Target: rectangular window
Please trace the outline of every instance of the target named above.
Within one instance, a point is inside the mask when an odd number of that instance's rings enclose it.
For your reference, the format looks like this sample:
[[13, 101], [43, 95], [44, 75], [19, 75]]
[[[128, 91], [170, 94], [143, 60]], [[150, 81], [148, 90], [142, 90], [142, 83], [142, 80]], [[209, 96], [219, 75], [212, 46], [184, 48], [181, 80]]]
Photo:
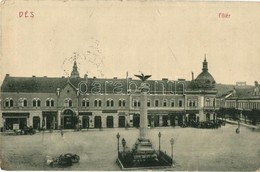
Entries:
[[159, 100], [155, 100], [155, 107], [158, 107], [159, 105]]
[[182, 100], [179, 100], [179, 107], [182, 107], [182, 102], [183, 104]]
[[150, 107], [150, 101], [147, 101], [147, 107]]

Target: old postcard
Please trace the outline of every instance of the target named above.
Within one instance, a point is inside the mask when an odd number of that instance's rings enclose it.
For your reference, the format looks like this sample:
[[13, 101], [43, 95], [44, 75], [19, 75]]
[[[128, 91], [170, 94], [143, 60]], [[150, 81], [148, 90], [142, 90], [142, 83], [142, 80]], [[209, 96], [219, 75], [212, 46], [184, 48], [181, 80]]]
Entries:
[[26, 0], [1, 0], [1, 39], [0, 112], [1, 170], [45, 171], [119, 171], [123, 170], [154, 171], [260, 171], [260, 87], [259, 83], [260, 79], [260, 2], [172, 1], [112, 0], [108, 1], [96, 0], [44, 0], [40, 1]]

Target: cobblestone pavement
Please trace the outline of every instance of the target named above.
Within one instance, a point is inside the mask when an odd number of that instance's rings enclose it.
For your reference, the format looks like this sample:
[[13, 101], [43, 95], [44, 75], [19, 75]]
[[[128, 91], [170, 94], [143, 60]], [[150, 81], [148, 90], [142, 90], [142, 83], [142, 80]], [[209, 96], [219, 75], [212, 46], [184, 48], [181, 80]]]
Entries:
[[[116, 133], [120, 132], [120, 146], [122, 137], [126, 140], [128, 147], [132, 147], [136, 140], [139, 134], [139, 129], [116, 129], [93, 130], [76, 132], [70, 131], [65, 131], [63, 137], [59, 132], [47, 133], [38, 133], [34, 135], [21, 135], [15, 136], [5, 135], [1, 135], [1, 167], [5, 170], [43, 170], [90, 171], [100, 171], [116, 171], [120, 169], [116, 163], [117, 147]], [[172, 128], [160, 128], [148, 129], [148, 137], [151, 141], [157, 150], [159, 145], [158, 136], [158, 132], [161, 131], [161, 149], [171, 156], [171, 150], [170, 139], [174, 137], [173, 154], [174, 154], [175, 166], [172, 170], [181, 171], [200, 171], [204, 170], [209, 171], [253, 171], [260, 170], [260, 133], [241, 126], [240, 134], [235, 134], [236, 125], [227, 125], [217, 129]], [[74, 164], [70, 167], [64, 168], [53, 168], [45, 164], [46, 155], [54, 157], [68, 152], [80, 155], [80, 163]]]

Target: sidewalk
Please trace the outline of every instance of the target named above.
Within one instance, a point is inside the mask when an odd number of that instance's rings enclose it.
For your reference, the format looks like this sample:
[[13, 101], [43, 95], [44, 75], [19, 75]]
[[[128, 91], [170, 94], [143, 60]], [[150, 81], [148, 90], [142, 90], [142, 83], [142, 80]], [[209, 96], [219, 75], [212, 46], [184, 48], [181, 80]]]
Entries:
[[[240, 120], [240, 125], [250, 128], [256, 129], [260, 129], [260, 125], [256, 125], [248, 124], [244, 123], [244, 121]], [[227, 121], [225, 122], [232, 124], [236, 124], [237, 126], [238, 122], [239, 121], [235, 121], [227, 119], [225, 120], [224, 118], [223, 121]], [[221, 118], [220, 120], [222, 120]]]

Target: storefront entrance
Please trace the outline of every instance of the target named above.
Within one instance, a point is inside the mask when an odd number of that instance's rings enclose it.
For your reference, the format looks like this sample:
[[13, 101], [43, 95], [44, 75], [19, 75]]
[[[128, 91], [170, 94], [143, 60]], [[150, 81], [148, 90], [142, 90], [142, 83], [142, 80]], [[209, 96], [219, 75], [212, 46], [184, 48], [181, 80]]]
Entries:
[[27, 119], [25, 118], [5, 118], [5, 130], [10, 130], [19, 129], [23, 129], [27, 127]]
[[46, 129], [53, 129], [57, 128], [56, 123], [57, 125], [57, 111], [43, 111], [42, 114], [43, 118], [42, 127], [44, 127]]
[[94, 121], [94, 128], [101, 128], [102, 125], [101, 116], [95, 116]]
[[89, 116], [83, 116], [82, 121], [82, 127], [85, 128], [89, 128], [89, 123], [90, 119]]
[[140, 125], [140, 114], [134, 114], [133, 117], [133, 127], [139, 127]]
[[76, 127], [76, 125], [78, 121], [78, 119], [75, 113], [75, 111], [74, 113], [71, 109], [68, 109], [64, 110], [61, 120], [61, 124], [63, 124], [63, 128], [66, 129], [75, 129]]
[[107, 116], [107, 128], [113, 128], [114, 127], [113, 124], [114, 126], [113, 121], [113, 116]]
[[119, 120], [118, 124], [119, 122], [119, 127], [121, 128], [125, 127], [125, 116], [119, 116]]
[[37, 131], [40, 127], [40, 117], [33, 117], [33, 129], [37, 129]]
[[2, 115], [4, 123], [4, 130], [9, 130], [20, 129], [24, 129], [30, 126], [27, 126], [27, 120], [29, 117], [29, 113], [2, 113]]

